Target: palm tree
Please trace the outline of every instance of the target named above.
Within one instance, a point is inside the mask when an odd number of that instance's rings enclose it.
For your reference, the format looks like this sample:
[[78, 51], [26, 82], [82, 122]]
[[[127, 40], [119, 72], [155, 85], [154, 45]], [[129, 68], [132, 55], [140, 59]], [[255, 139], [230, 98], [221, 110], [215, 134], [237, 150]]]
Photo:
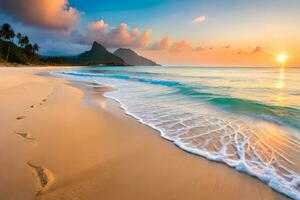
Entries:
[[25, 47], [26, 52], [27, 51], [28, 56], [30, 56], [30, 60], [31, 62], [34, 53], [33, 46], [33, 45], [29, 43], [29, 45], [28, 43]]
[[38, 52], [40, 48], [36, 42], [33, 46], [33, 54], [32, 55], [34, 59], [35, 57], [36, 52]]
[[29, 44], [26, 45], [25, 48], [28, 52], [32, 53], [33, 49], [33, 45], [29, 43]]
[[16, 38], [17, 36], [18, 42], [18, 43], [20, 46], [21, 47], [22, 46], [22, 42], [21, 42], [23, 37], [21, 33], [17, 33]]
[[1, 28], [1, 32], [0, 30], [1, 36], [0, 34], [1, 38], [3, 38], [5, 40], [11, 40], [15, 37], [15, 33], [14, 31], [8, 23], [6, 23], [2, 25]]
[[29, 43], [30, 42], [28, 37], [27, 36], [23, 36], [21, 40], [21, 45], [22, 47], [26, 47]]
[[34, 52], [38, 52], [40, 48], [38, 45], [38, 44], [35, 43], [33, 46], [33, 50]]
[[[12, 43], [13, 41], [14, 36], [15, 38], [15, 33], [14, 31], [8, 23], [6, 23], [2, 25], [0, 31], [0, 38], [4, 38], [2, 39], [9, 41], [7, 40], [11, 40]], [[8, 48], [6, 59], [6, 62], [8, 62], [10, 51], [11, 47], [9, 43]]]

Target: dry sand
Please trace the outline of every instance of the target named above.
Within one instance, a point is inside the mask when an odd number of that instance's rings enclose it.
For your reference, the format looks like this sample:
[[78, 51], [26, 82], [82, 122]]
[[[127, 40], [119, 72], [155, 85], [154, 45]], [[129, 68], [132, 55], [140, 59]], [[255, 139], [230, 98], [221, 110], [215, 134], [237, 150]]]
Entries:
[[[285, 197], [275, 192], [265, 184], [254, 178], [238, 172], [220, 163], [211, 162], [200, 157], [184, 152], [171, 143], [161, 138], [158, 133], [150, 128], [139, 123], [134, 119], [125, 115], [116, 102], [102, 97], [102, 92], [108, 89], [76, 83], [85, 88], [86, 93], [64, 80], [52, 77], [43, 77], [34, 74], [41, 71], [50, 70], [52, 68], [0, 68], [0, 199], [8, 200], [47, 199], [73, 199], [138, 200], [198, 199], [285, 199]], [[88, 101], [92, 104], [81, 103]]]

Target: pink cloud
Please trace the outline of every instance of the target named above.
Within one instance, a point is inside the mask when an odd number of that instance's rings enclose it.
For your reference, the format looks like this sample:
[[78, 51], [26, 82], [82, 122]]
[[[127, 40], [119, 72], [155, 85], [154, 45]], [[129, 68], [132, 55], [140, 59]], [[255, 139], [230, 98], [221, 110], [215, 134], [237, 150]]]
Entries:
[[88, 29], [93, 30], [103, 30], [107, 28], [108, 26], [109, 25], [105, 23], [104, 20], [100, 20], [96, 22], [92, 22], [88, 23]]
[[199, 24], [204, 22], [205, 20], [206, 22], [206, 16], [200, 16], [196, 17], [193, 21], [193, 23]]
[[75, 39], [80, 43], [85, 44], [91, 44], [94, 40], [108, 48], [131, 47], [142, 47], [146, 46], [150, 38], [151, 33], [151, 29], [146, 29], [143, 33], [137, 28], [130, 30], [127, 24], [121, 23], [117, 28], [111, 27], [102, 20], [95, 22], [91, 22], [88, 24], [88, 28], [86, 32]]
[[131, 35], [135, 37], [139, 35], [140, 35], [140, 30], [138, 28], [134, 28], [133, 30], [132, 28]]
[[200, 46], [193, 48], [190, 42], [186, 40], [181, 40], [172, 42], [171, 38], [169, 36], [165, 36], [161, 41], [155, 42], [147, 48], [145, 49], [148, 50], [156, 50], [158, 51], [163, 50], [167, 50], [171, 52], [178, 51], [203, 51], [207, 50], [207, 48]]
[[135, 41], [135, 46], [139, 47], [146, 46], [148, 42], [151, 35], [152, 30], [150, 29], [146, 29], [140, 36], [135, 34], [130, 33], [132, 34], [131, 35], [132, 37], [136, 37], [137, 39]]
[[161, 41], [153, 43], [148, 49], [149, 50], [164, 50], [168, 48], [170, 47], [168, 46], [170, 46], [172, 42], [169, 36], [165, 36]]
[[25, 24], [30, 25], [36, 27], [57, 30], [68, 31], [77, 23], [79, 16], [79, 12], [74, 8], [68, 6], [68, 0], [0, 0], [0, 8], [3, 13]]

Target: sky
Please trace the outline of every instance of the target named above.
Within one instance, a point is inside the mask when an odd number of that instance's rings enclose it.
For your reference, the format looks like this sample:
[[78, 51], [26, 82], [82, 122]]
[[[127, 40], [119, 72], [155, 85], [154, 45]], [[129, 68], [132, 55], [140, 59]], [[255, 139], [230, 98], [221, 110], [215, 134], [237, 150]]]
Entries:
[[279, 65], [276, 59], [277, 54], [285, 53], [288, 57], [287, 67], [300, 67], [300, 0], [142, 0], [17, 0], [0, 0], [0, 23], [9, 22], [16, 32], [20, 32], [29, 36], [32, 42], [37, 42], [41, 47], [40, 53], [44, 55], [75, 55], [90, 48], [91, 42], [96, 41], [102, 44], [112, 52], [118, 47], [130, 48], [142, 55], [164, 65], [228, 66], [243, 66], [266, 67]]

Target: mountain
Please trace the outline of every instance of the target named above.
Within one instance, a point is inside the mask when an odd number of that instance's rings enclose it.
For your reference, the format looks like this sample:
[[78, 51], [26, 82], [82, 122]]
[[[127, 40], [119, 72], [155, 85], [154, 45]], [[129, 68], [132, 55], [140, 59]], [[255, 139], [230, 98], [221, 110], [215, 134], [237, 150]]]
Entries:
[[20, 47], [12, 42], [8, 41], [4, 41], [0, 38], [0, 63], [30, 64], [41, 65], [76, 65], [85, 66], [89, 65], [124, 66], [132, 65], [135, 66], [154, 66], [158, 65], [158, 64], [150, 60], [139, 55], [133, 51], [129, 49], [125, 49], [121, 48], [115, 51], [114, 53], [110, 53], [107, 49], [100, 44], [96, 42], [94, 42], [91, 49], [80, 54], [75, 56], [44, 56], [36, 54], [33, 52], [29, 51], [29, 49]]
[[128, 65], [122, 59], [106, 50], [107, 49], [100, 44], [96, 42], [94, 42], [91, 49], [90, 50], [80, 54], [76, 56], [62, 57], [62, 59], [65, 63], [69, 64], [78, 65], [102, 65], [117, 66], [121, 66]]
[[127, 64], [137, 66], [156, 66], [160, 65], [152, 61], [137, 54], [137, 53], [130, 49], [119, 48], [119, 49], [114, 52], [113, 54], [119, 57], [124, 60]]

